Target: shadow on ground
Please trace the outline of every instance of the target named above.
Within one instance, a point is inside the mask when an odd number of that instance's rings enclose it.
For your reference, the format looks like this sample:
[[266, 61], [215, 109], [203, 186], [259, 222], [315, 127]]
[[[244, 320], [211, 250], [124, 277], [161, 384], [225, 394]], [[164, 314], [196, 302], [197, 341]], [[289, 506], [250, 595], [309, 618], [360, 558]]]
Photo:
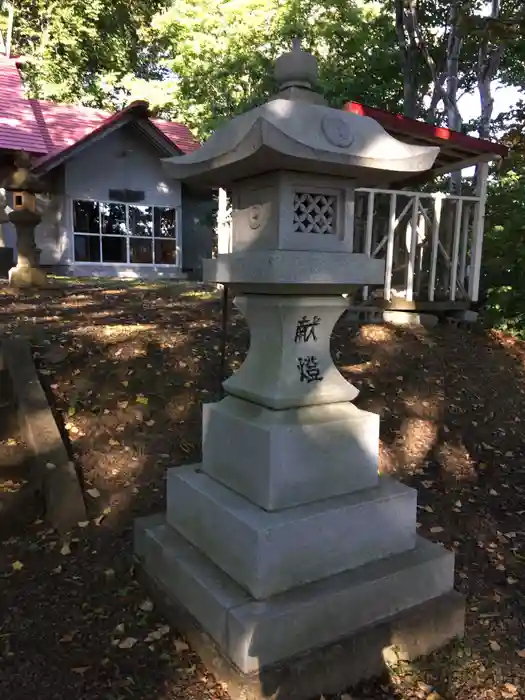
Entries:
[[[226, 698], [226, 694], [152, 607], [134, 578], [131, 535], [133, 518], [163, 509], [165, 468], [199, 460], [201, 404], [220, 397], [220, 296], [188, 285], [89, 284], [34, 295], [1, 293], [3, 334], [27, 336], [34, 345], [35, 358], [84, 477], [91, 520], [60, 541], [28, 508], [14, 530], [3, 533], [0, 555], [0, 685], [11, 700], [77, 697], [83, 700]], [[457, 588], [468, 596], [467, 639], [411, 666], [395, 668], [383, 679], [355, 690], [355, 698], [427, 698], [434, 689], [443, 697], [460, 700], [519, 697], [525, 692], [524, 664], [518, 653], [525, 645], [523, 628], [525, 476], [523, 472], [525, 381], [522, 346], [506, 344], [498, 337], [444, 327], [428, 332], [365, 325], [357, 335], [342, 320], [333, 336], [333, 354], [343, 374], [360, 388], [359, 405], [382, 414], [381, 466], [419, 490], [419, 532], [457, 551]], [[249, 340], [243, 320], [234, 314], [229, 327], [228, 372], [241, 363]], [[2, 437], [2, 445], [17, 439], [15, 433]]]

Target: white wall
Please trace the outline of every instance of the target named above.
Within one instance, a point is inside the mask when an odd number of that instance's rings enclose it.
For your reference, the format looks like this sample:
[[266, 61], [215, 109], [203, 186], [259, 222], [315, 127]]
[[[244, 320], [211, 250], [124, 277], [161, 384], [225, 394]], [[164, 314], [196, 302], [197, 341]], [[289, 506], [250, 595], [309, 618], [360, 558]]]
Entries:
[[175, 206], [180, 205], [180, 183], [167, 178], [161, 165], [160, 158], [144, 140], [137, 136], [125, 126], [90, 146], [73, 159], [67, 163], [65, 179], [66, 194], [74, 199], [87, 199], [108, 201], [108, 189], [123, 189], [140, 190], [145, 192], [144, 204]]
[[[136, 134], [128, 127], [125, 126], [88, 147], [65, 165], [65, 196], [60, 213], [60, 233], [62, 240], [60, 246], [40, 245], [46, 251], [42, 256], [42, 264], [73, 264], [73, 243], [72, 200], [83, 199], [105, 201], [109, 200], [109, 189], [126, 189], [144, 191], [145, 199], [137, 204], [181, 207], [181, 183], [167, 178], [162, 167], [160, 157], [143, 138]], [[105, 270], [103, 265], [94, 264], [94, 268], [100, 268], [100, 274], [115, 274], [115, 270]], [[130, 265], [118, 266], [118, 274], [134, 267]]]

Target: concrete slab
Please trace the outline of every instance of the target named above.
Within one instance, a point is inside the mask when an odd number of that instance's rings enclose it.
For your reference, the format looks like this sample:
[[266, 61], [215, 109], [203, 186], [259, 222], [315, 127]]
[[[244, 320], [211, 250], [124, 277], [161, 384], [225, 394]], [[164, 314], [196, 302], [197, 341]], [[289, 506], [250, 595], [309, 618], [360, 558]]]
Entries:
[[420, 326], [428, 328], [431, 328], [436, 326], [438, 322], [438, 317], [432, 314], [426, 313], [420, 313], [396, 310], [385, 310], [383, 313], [383, 318], [384, 322], [399, 326]]
[[367, 304], [362, 304], [357, 306], [351, 305], [348, 308], [345, 318], [348, 323], [357, 324], [363, 324], [367, 323], [376, 324], [383, 324], [383, 308], [371, 306]]
[[415, 490], [382, 476], [376, 488], [280, 511], [267, 512], [215, 481], [193, 466], [169, 469], [167, 485], [167, 522], [256, 598], [260, 599], [377, 559], [413, 548], [415, 543], [417, 496]]
[[455, 319], [459, 322], [466, 323], [476, 323], [479, 317], [479, 313], [473, 310], [469, 309], [464, 309], [462, 310], [452, 311], [448, 317]]
[[[402, 611], [412, 610], [425, 602], [452, 592], [454, 559], [453, 554], [419, 537], [414, 550], [360, 567], [270, 598], [262, 602], [253, 600], [225, 574], [210, 562], [206, 556], [188, 544], [162, 522], [151, 525], [144, 519], [136, 523], [136, 548], [144, 571], [161, 589], [168, 602], [187, 611], [203, 631], [216, 641], [221, 651], [233, 665], [245, 673], [261, 672], [264, 668], [350, 636], [394, 617]], [[441, 644], [447, 639], [462, 632], [463, 617], [456, 615], [453, 624], [446, 618], [432, 622], [411, 616], [408, 622], [389, 627], [389, 639], [381, 638], [384, 646], [395, 642], [401, 657], [408, 658], [429, 652], [435, 642]], [[429, 639], [425, 637], [424, 630], [427, 623], [432, 631]], [[163, 554], [167, 567], [159, 558], [159, 546]]]
[[358, 409], [352, 403], [344, 403], [276, 411], [233, 397], [227, 397], [220, 402], [203, 405], [203, 458], [202, 471], [266, 510], [282, 509], [374, 487], [378, 484], [379, 415]]
[[4, 363], [9, 373], [22, 436], [31, 453], [33, 465], [33, 478], [37, 489], [43, 493], [45, 505], [45, 516], [51, 525], [61, 532], [67, 532], [79, 522], [87, 519], [81, 484], [75, 466], [69, 456], [41, 383], [32, 357], [30, 345], [24, 339], [4, 339], [0, 349]]

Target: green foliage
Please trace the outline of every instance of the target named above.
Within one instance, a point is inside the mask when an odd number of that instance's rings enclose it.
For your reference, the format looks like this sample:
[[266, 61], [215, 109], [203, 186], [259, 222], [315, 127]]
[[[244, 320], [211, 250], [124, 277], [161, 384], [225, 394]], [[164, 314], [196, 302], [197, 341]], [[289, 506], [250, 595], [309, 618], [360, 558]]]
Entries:
[[13, 38], [13, 53], [25, 58], [23, 71], [29, 93], [33, 96], [63, 102], [81, 102], [89, 106], [109, 107], [115, 104], [114, 84], [131, 70], [136, 74], [156, 75], [152, 62], [152, 49], [142, 38], [142, 27], [149, 24], [153, 16], [163, 5], [162, 0], [18, 0], [16, 4]]
[[165, 78], [158, 80], [143, 80], [130, 73], [119, 84], [129, 98], [146, 99], [162, 115], [181, 119], [202, 136], [209, 134], [220, 121], [264, 101], [275, 88], [272, 78], [273, 60], [288, 47], [293, 36], [301, 35], [305, 45], [319, 57], [321, 87], [332, 105], [342, 105], [346, 100], [359, 99], [397, 110], [401, 106], [402, 93], [392, 20], [379, 12], [375, 5], [349, 0], [318, 2], [314, 0], [201, 0], [177, 0], [170, 8], [157, 14], [152, 23], [151, 35], [162, 50], [159, 62], [165, 70]]
[[481, 284], [484, 306], [484, 315], [489, 325], [525, 339], [525, 155], [519, 151], [512, 156], [505, 172], [493, 180], [489, 186]]
[[[298, 34], [319, 59], [321, 87], [330, 103], [337, 107], [351, 99], [394, 111], [403, 111], [403, 85], [400, 50], [395, 25], [395, 0], [188, 0], [16, 0], [14, 51], [28, 58], [23, 71], [31, 94], [42, 98], [116, 109], [134, 99], [146, 99], [159, 116], [182, 120], [201, 137], [207, 136], [222, 120], [264, 101], [274, 89], [271, 75], [274, 58], [290, 45], [290, 39]], [[420, 0], [417, 6], [422, 41], [440, 73], [445, 69], [446, 27], [452, 0]], [[476, 88], [476, 65], [480, 38], [485, 26], [478, 16], [484, 4], [482, 0], [462, 2], [463, 45], [459, 78], [460, 93]], [[417, 74], [417, 114], [425, 116], [425, 99], [432, 93], [432, 77], [421, 50], [414, 68]], [[491, 34], [516, 36], [514, 24], [506, 22], [518, 8], [521, 0], [501, 0], [503, 22], [494, 26]], [[515, 40], [504, 68], [506, 76], [517, 82], [524, 77], [522, 51]], [[436, 114], [437, 123], [443, 121], [443, 113]]]

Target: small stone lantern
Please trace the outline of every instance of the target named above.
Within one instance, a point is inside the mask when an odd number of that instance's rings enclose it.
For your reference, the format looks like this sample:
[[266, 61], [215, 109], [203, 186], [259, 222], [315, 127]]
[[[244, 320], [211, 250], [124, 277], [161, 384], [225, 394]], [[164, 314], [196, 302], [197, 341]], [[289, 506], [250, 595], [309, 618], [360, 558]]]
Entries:
[[47, 286], [48, 282], [46, 275], [39, 266], [40, 250], [36, 247], [35, 236], [35, 230], [41, 220], [41, 215], [37, 212], [36, 199], [36, 194], [44, 191], [44, 187], [38, 178], [31, 173], [29, 158], [24, 154], [19, 154], [15, 160], [15, 169], [3, 183], [6, 190], [13, 192], [13, 208], [6, 218], [15, 226], [17, 237], [17, 265], [9, 270], [9, 285], [20, 288]]
[[[232, 192], [232, 252], [204, 262], [204, 281], [229, 285], [251, 329], [250, 349], [242, 368], [224, 383], [226, 399], [203, 407], [202, 463], [168, 471], [166, 515], [137, 522], [135, 547], [146, 573], [177, 611], [176, 624], [189, 634], [196, 628], [205, 633], [189, 636], [197, 651], [210, 658], [205, 643], [216, 647], [212, 671], [225, 681], [234, 697], [306, 698], [339, 690], [382, 668], [381, 647], [396, 643], [409, 657], [428, 651], [462, 630], [462, 600], [453, 591], [454, 555], [416, 536], [416, 491], [378, 474], [379, 417], [352, 404], [358, 392], [337, 370], [330, 355], [331, 329], [348, 304], [341, 295], [361, 286], [383, 284], [385, 262], [353, 252], [354, 191], [357, 186], [385, 185], [430, 168], [439, 149], [407, 145], [389, 136], [375, 120], [329, 108], [315, 89], [318, 68], [315, 58], [296, 45], [275, 64], [279, 92], [267, 103], [224, 124], [197, 152], [166, 160], [167, 173], [195, 187], [226, 187]], [[423, 636], [425, 623], [435, 631]]]

